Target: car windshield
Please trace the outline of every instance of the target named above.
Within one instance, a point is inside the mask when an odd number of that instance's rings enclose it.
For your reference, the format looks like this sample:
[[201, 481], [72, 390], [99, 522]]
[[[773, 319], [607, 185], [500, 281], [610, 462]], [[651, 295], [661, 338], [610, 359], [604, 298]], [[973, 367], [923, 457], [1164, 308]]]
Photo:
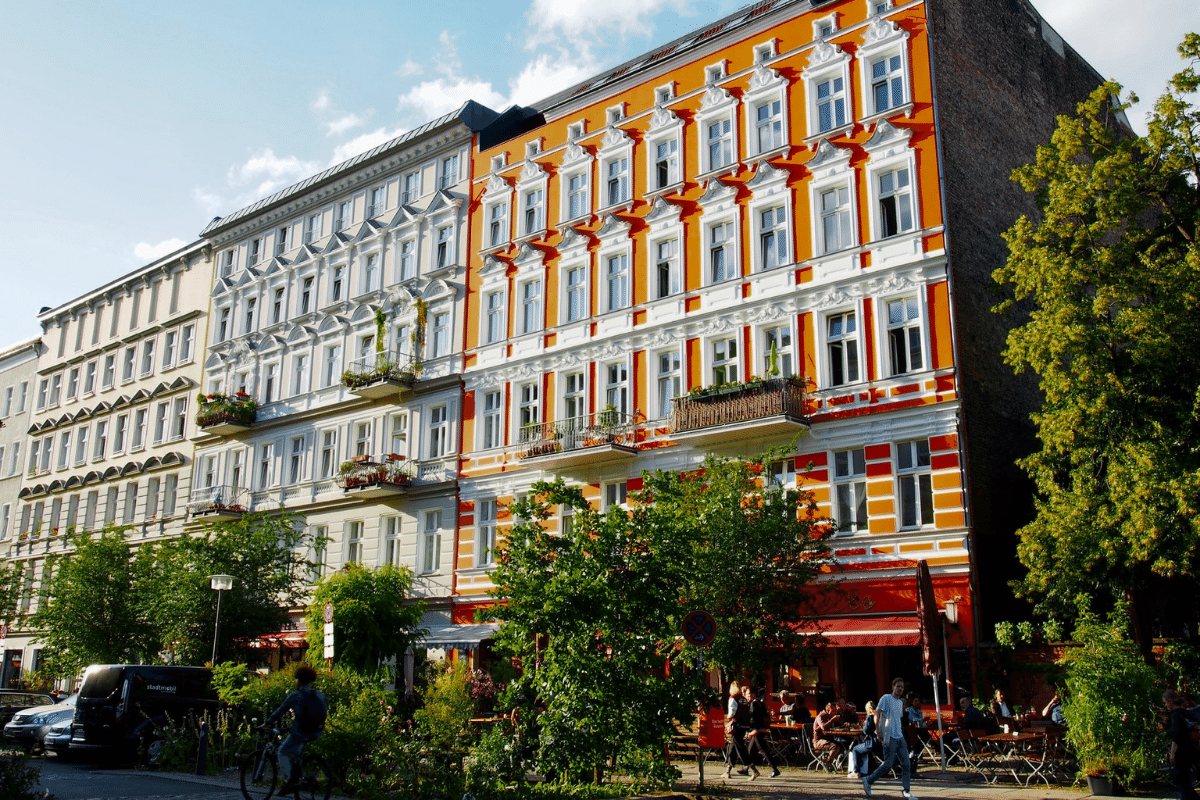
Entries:
[[79, 695], [85, 699], [107, 699], [120, 686], [125, 670], [121, 667], [90, 667], [86, 673]]

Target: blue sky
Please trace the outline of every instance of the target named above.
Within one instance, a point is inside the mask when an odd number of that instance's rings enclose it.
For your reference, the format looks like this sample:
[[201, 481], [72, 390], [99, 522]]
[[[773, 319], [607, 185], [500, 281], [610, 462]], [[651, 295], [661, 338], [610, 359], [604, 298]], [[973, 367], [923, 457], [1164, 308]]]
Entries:
[[[0, 44], [0, 263], [6, 290], [0, 294], [0, 347], [39, 333], [37, 309], [61, 304], [192, 240], [212, 217], [223, 215], [456, 107], [469, 97], [499, 110], [513, 102], [531, 102], [745, 5], [741, 0], [462, 0], [458, 3], [283, 0], [167, 0], [46, 0], [7, 4]], [[1138, 92], [1147, 107], [1181, 64], [1174, 49], [1187, 30], [1200, 30], [1200, 4], [1193, 0], [1033, 0], [1062, 36], [1101, 72]], [[1130, 116], [1138, 126], [1145, 112], [1136, 108]]]

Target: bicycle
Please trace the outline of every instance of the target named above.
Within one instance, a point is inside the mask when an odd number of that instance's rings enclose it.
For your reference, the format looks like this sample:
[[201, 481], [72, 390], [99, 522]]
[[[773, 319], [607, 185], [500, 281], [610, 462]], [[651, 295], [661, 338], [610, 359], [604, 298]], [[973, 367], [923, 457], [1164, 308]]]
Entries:
[[[274, 728], [261, 730], [262, 745], [243, 760], [240, 770], [240, 784], [243, 796], [248, 800], [269, 800], [282, 785], [279, 776], [277, 752], [282, 743], [281, 731]], [[329, 800], [333, 786], [333, 774], [327, 761], [322, 756], [304, 752], [294, 761], [293, 774], [298, 776], [294, 793], [295, 800]]]

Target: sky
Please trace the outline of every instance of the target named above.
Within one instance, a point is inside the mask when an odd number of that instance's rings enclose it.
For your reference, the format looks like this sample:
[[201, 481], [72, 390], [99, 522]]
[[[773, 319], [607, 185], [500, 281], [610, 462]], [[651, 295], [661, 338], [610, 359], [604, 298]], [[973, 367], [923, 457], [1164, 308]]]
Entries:
[[[367, 0], [194, 0], [168, 3], [149, 0], [1, 1], [5, 22], [0, 31], [0, 247], [0, 348], [39, 334], [38, 309], [58, 306], [194, 241], [206, 223], [454, 109], [469, 98], [495, 109], [535, 101], [746, 5], [748, 0], [465, 0], [455, 3]], [[1200, 31], [1200, 1], [1190, 0], [1033, 0], [1035, 6], [1068, 43], [1102, 73], [1143, 98], [1128, 116], [1143, 132], [1145, 112], [1182, 64], [1175, 49], [1186, 31]]]

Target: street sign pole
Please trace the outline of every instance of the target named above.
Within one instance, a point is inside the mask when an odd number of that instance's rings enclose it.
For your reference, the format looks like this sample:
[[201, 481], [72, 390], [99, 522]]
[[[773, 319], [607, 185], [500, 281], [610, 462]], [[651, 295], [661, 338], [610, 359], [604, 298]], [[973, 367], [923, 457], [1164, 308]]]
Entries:
[[[686, 642], [698, 648], [698, 671], [703, 681], [705, 677], [703, 654], [706, 647], [710, 645], [715, 636], [716, 626], [715, 619], [705, 610], [694, 610], [685, 616], [682, 626], [683, 636]], [[703, 710], [700, 715], [700, 728], [698, 729], [697, 740], [699, 786], [703, 790], [704, 782], [704, 746], [701, 742], [707, 738], [707, 732], [704, 728], [705, 722], [705, 715]]]
[[324, 627], [324, 656], [327, 661], [327, 667], [332, 670], [332, 662], [334, 655], [334, 637], [333, 614], [333, 606], [331, 602], [327, 602], [324, 607], [323, 611]]
[[[705, 760], [703, 747], [700, 743], [700, 737], [698, 731], [698, 769], [699, 787], [702, 791], [704, 787], [704, 764]], [[703, 681], [705, 678], [703, 653], [705, 649], [702, 647], [698, 649], [698, 671]]]

